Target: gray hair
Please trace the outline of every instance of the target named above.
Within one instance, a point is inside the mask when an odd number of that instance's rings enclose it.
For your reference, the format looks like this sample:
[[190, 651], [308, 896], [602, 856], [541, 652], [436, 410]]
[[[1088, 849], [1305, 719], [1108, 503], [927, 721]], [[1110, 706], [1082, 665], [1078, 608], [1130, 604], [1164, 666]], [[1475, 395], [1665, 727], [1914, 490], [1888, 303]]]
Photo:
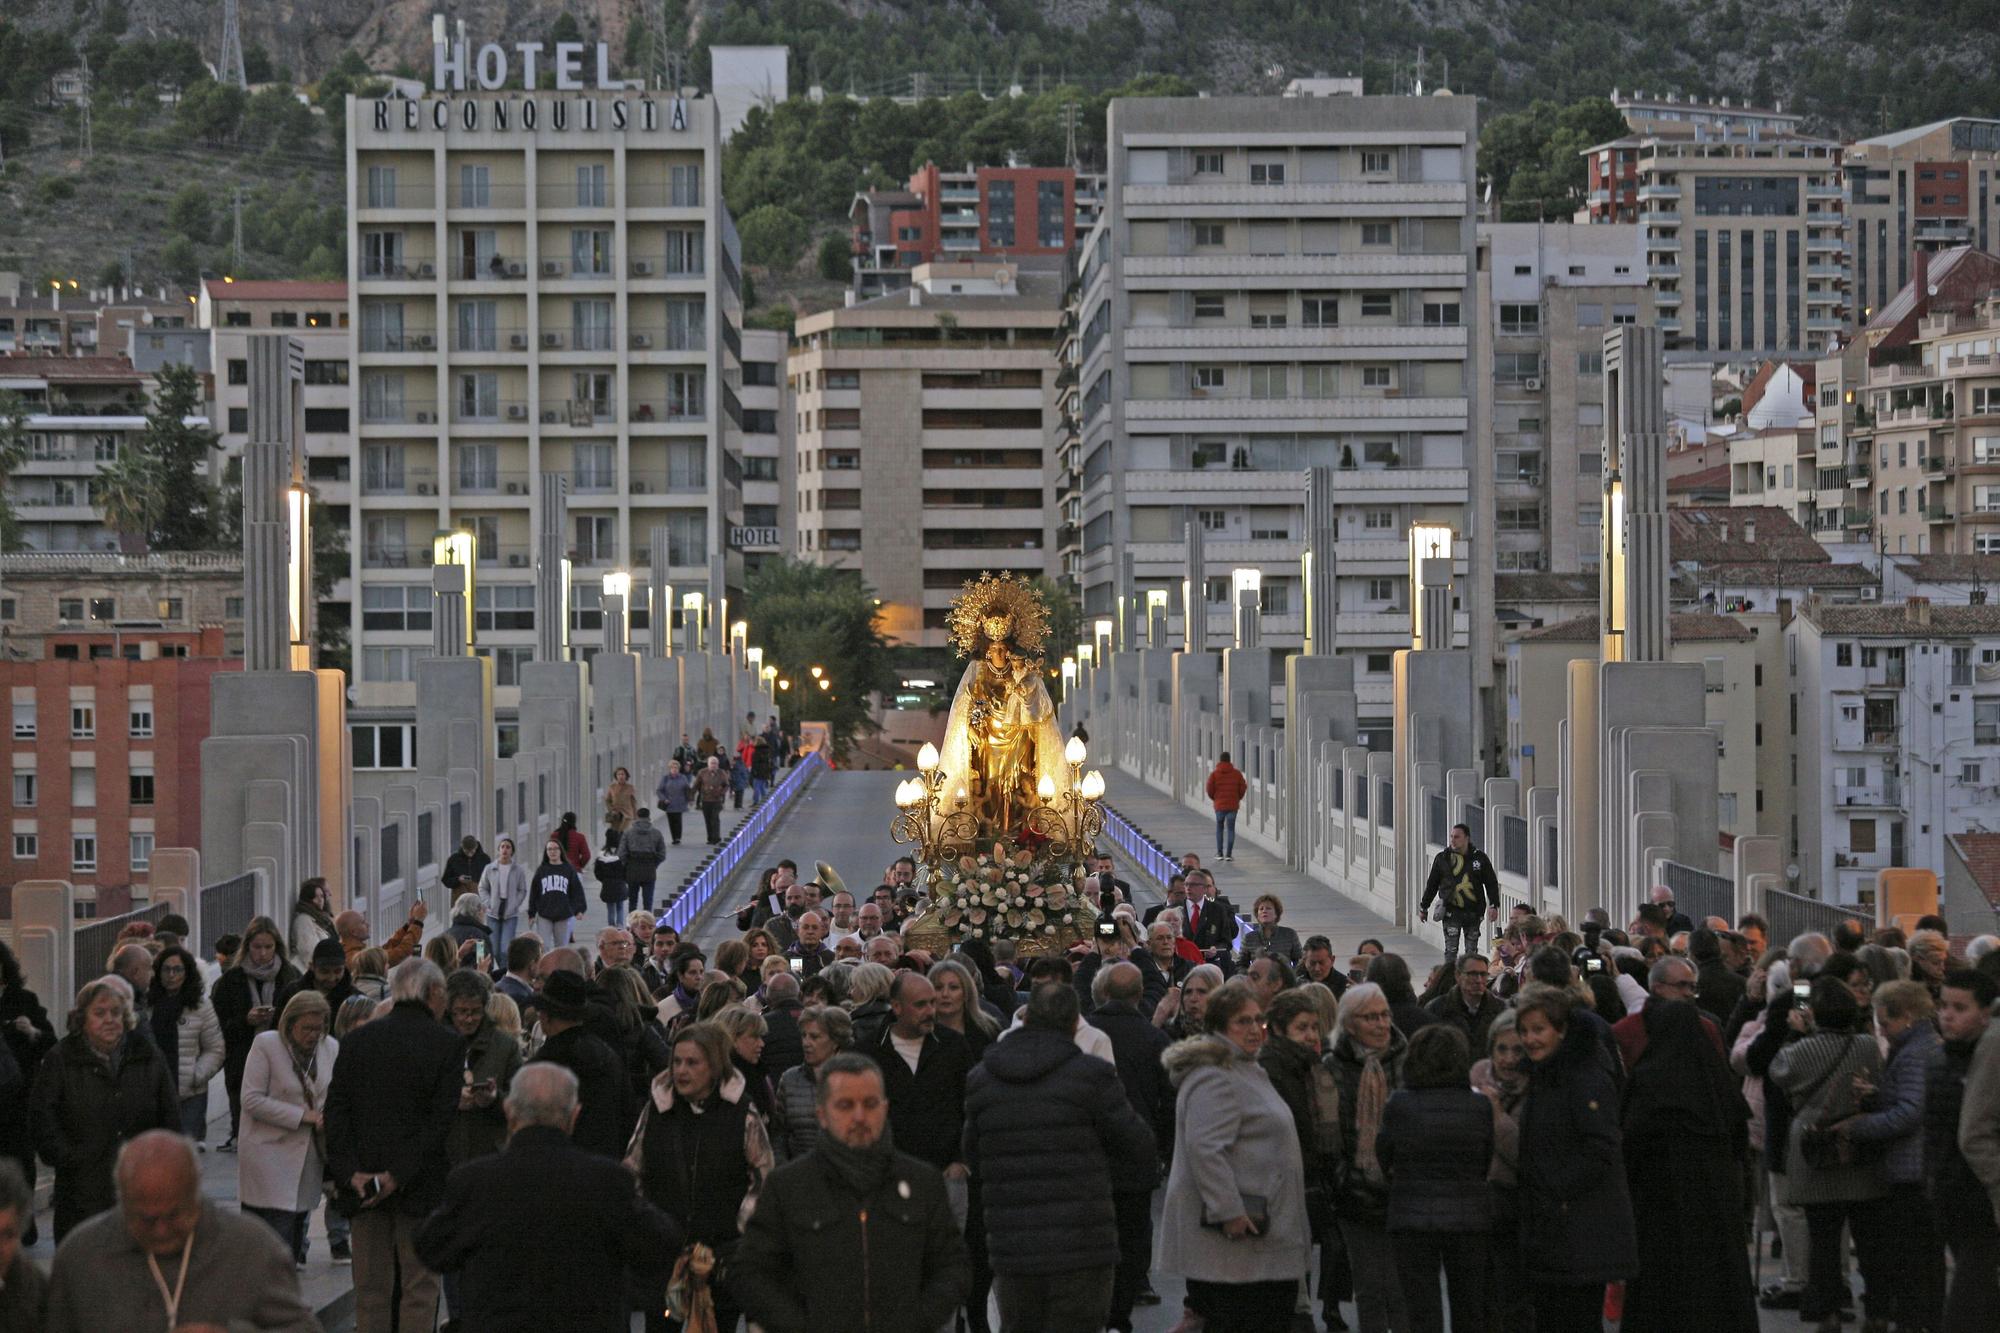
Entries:
[[117, 999], [123, 1012], [123, 1024], [126, 1031], [132, 1031], [137, 1025], [134, 991], [129, 981], [115, 973], [107, 973], [86, 983], [80, 988], [70, 1015], [69, 1030], [73, 1032], [81, 1030], [84, 1015], [97, 1000], [107, 994]]
[[520, 1067], [514, 1075], [504, 1103], [505, 1114], [510, 1125], [515, 1127], [536, 1126], [569, 1130], [579, 1102], [579, 1084], [574, 1074], [567, 1068], [543, 1060]]
[[798, 979], [787, 970], [773, 974], [764, 981], [763, 988], [767, 1001], [796, 1000], [802, 995]]
[[1805, 932], [1793, 938], [1787, 947], [1791, 974], [1803, 980], [1816, 977], [1834, 951], [1832, 943], [1825, 935], [1817, 932]]
[[454, 919], [481, 921], [484, 915], [484, 909], [478, 894], [474, 892], [468, 892], [460, 895], [452, 904], [451, 914]]
[[1648, 991], [1653, 990], [1668, 980], [1668, 974], [1678, 969], [1684, 969], [1692, 976], [1697, 972], [1692, 963], [1684, 957], [1670, 954], [1661, 957], [1652, 964], [1648, 972]]
[[2000, 948], [2000, 935], [1984, 934], [1974, 938], [1965, 948], [1965, 958], [1968, 966], [1975, 964], [1989, 953]]
[[888, 967], [879, 963], [865, 962], [856, 967], [850, 980], [846, 1002], [852, 1008], [879, 999], [887, 999], [896, 974]]
[[1372, 982], [1363, 982], [1351, 985], [1340, 996], [1337, 1012], [1340, 1033], [1348, 1031], [1353, 1013], [1365, 1002], [1379, 998], [1387, 1003], [1386, 993], [1379, 984]]
[[431, 994], [445, 986], [444, 973], [433, 963], [420, 957], [412, 957], [399, 964], [392, 970], [389, 978], [390, 990], [389, 998], [394, 1002], [415, 1001], [428, 1004]]

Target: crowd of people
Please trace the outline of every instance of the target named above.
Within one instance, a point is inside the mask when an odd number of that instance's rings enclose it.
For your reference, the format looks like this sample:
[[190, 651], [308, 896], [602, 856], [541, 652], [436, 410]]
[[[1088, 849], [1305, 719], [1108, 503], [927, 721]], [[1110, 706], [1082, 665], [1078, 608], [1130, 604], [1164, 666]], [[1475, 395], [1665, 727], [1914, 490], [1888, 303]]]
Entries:
[[[1417, 987], [1408, 961], [1371, 938], [1346, 951], [1283, 924], [1283, 901], [1259, 895], [1245, 919], [1191, 853], [1157, 905], [1140, 907], [1108, 856], [1093, 859], [1080, 883], [1103, 910], [1095, 933], [1053, 953], [972, 939], [937, 957], [901, 935], [924, 898], [915, 863], [900, 860], [859, 900], [829, 868], [777, 863], [712, 952], [683, 939], [640, 899], [606, 899], [614, 920], [585, 941], [535, 911], [513, 932], [495, 905], [572, 891], [581, 856], [565, 820], [532, 872], [501, 854], [459, 876], [504, 893], [468, 892], [428, 943], [419, 913], [377, 946], [309, 880], [288, 928], [261, 917], [203, 961], [172, 916], [121, 941], [58, 1037], [10, 953], [0, 954], [0, 1274], [0, 1329], [315, 1328], [297, 1290], [318, 1213], [335, 1261], [351, 1262], [358, 1332], [460, 1329], [680, 1330], [954, 1330], [1058, 1333], [1131, 1330], [1158, 1274], [1181, 1282], [1181, 1332], [1474, 1333], [1756, 1329], [1760, 1305], [1836, 1333], [1858, 1289], [1864, 1333], [1969, 1333], [2000, 1328], [2000, 1026], [2000, 939], [1981, 937], [1957, 955], [1938, 923], [1772, 941], [1761, 918], [1688, 920], [1661, 887], [1622, 930], [1597, 909], [1577, 925], [1503, 906], [1463, 828], [1435, 867], [1423, 902], [1458, 919], [1452, 954]], [[201, 1197], [209, 1082], [227, 1086], [240, 1212]], [[52, 1170], [56, 1261], [45, 1278], [30, 1260], [36, 1159]]]

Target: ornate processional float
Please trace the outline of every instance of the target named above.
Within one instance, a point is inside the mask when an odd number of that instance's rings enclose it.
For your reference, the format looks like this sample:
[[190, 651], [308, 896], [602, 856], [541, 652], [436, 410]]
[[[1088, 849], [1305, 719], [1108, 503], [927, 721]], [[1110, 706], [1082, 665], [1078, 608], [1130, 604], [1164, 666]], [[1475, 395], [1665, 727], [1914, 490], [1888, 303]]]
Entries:
[[1063, 742], [1046, 686], [1043, 647], [1048, 630], [1047, 609], [1030, 583], [1011, 574], [983, 574], [956, 598], [948, 621], [953, 647], [969, 662], [952, 701], [942, 748], [926, 744], [918, 758], [919, 775], [898, 785], [892, 833], [897, 842], [913, 846], [926, 871], [931, 905], [905, 927], [904, 938], [913, 946], [942, 953], [963, 940], [1013, 939], [1021, 954], [1058, 953], [1093, 932], [1097, 913], [1076, 886], [1103, 824], [1101, 773], [1082, 771], [1087, 749], [1079, 738]]

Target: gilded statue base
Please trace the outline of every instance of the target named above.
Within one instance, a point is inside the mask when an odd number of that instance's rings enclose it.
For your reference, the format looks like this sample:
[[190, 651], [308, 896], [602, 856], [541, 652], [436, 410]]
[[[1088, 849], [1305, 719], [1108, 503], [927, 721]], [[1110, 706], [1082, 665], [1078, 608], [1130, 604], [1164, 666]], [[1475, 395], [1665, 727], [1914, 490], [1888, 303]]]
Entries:
[[[1030, 958], [1061, 955], [1076, 945], [1093, 939], [1098, 913], [1086, 903], [1077, 903], [1073, 912], [1080, 918], [1089, 918], [1081, 924], [1059, 925], [1055, 934], [1015, 935], [1006, 932], [997, 937], [1014, 940], [1017, 957]], [[938, 960], [954, 951], [960, 942], [963, 933], [942, 924], [943, 908], [934, 906], [925, 908], [905, 923], [901, 933], [906, 948], [923, 950]], [[989, 948], [994, 940], [986, 939]]]

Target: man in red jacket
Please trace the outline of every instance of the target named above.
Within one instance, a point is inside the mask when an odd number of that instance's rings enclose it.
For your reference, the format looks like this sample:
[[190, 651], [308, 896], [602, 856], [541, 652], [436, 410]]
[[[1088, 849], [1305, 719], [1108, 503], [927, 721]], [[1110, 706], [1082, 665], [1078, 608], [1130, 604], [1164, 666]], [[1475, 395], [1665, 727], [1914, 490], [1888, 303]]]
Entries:
[[1206, 782], [1206, 793], [1215, 811], [1217, 856], [1219, 860], [1232, 860], [1236, 815], [1243, 797], [1249, 788], [1243, 773], [1233, 766], [1229, 752], [1223, 752]]

